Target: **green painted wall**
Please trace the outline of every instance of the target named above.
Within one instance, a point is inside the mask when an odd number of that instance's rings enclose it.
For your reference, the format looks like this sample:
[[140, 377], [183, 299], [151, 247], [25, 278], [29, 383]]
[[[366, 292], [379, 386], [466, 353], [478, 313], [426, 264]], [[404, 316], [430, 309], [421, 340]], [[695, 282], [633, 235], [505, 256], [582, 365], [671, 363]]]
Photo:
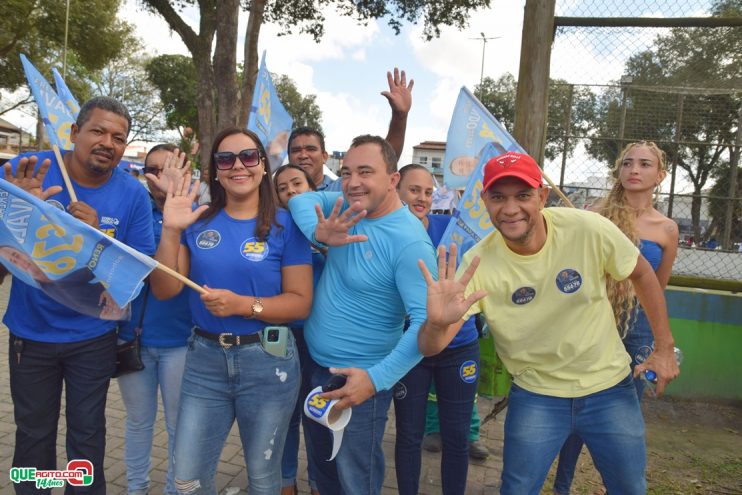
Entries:
[[666, 293], [670, 323], [677, 346], [683, 351], [684, 357], [679, 378], [671, 383], [666, 391], [667, 395], [684, 398], [706, 398], [736, 400], [742, 400], [742, 295], [715, 291], [669, 287]]

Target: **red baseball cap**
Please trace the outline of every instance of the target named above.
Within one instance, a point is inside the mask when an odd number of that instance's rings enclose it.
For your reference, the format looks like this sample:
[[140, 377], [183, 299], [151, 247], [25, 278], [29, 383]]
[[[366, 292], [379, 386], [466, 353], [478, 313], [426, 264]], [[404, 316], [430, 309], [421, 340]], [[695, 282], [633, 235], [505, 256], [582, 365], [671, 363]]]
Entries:
[[485, 191], [495, 182], [505, 177], [515, 177], [522, 180], [532, 187], [537, 188], [542, 184], [542, 175], [541, 170], [534, 160], [529, 155], [515, 152], [508, 152], [493, 158], [486, 163], [484, 170], [483, 191]]

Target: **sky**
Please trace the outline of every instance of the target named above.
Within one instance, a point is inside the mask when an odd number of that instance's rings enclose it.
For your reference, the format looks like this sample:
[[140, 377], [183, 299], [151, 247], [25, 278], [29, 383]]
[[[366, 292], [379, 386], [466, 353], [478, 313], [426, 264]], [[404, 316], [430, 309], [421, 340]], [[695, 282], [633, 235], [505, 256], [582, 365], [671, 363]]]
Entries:
[[[383, 20], [360, 25], [350, 18], [341, 16], [331, 8], [326, 11], [325, 34], [319, 44], [307, 35], [278, 36], [279, 27], [269, 24], [262, 25], [258, 52], [267, 51], [267, 64], [270, 72], [291, 76], [302, 94], [315, 94], [322, 113], [322, 123], [328, 151], [345, 151], [354, 136], [367, 133], [386, 135], [390, 116], [388, 102], [379, 93], [387, 88], [386, 71], [398, 67], [414, 80], [413, 106], [408, 119], [406, 142], [400, 163], [410, 163], [413, 146], [427, 140], [445, 141], [450, 118], [460, 89], [464, 85], [473, 90], [482, 73], [483, 50], [482, 33], [489, 38], [484, 54], [484, 75], [495, 79], [507, 72], [518, 76], [524, 0], [491, 0], [491, 8], [472, 13], [468, 27], [460, 31], [450, 27], [443, 27], [439, 38], [428, 42], [423, 39], [421, 26], [405, 24], [400, 34], [396, 36]], [[577, 83], [592, 82], [604, 83], [620, 79], [625, 55], [615, 43], [596, 44], [594, 39], [582, 39], [580, 31], [558, 34], [552, 49], [551, 77]], [[557, 15], [610, 15], [675, 16], [704, 15], [709, 0], [686, 0], [683, 12], [671, 12], [673, 2], [648, 2], [641, 0], [629, 0], [619, 3], [608, 0], [557, 0]], [[161, 18], [142, 9], [136, 0], [125, 0], [118, 17], [131, 23], [151, 55], [189, 53], [177, 34], [171, 32]], [[638, 47], [650, 45], [658, 30], [639, 30], [639, 36], [631, 42]], [[241, 63], [247, 13], [241, 13], [239, 22], [238, 59]], [[194, 30], [198, 30], [198, 11], [193, 9], [181, 13]], [[21, 115], [22, 127], [31, 130], [34, 124]], [[596, 12], [596, 4], [603, 7], [603, 12]], [[558, 167], [550, 172], [558, 177]]]

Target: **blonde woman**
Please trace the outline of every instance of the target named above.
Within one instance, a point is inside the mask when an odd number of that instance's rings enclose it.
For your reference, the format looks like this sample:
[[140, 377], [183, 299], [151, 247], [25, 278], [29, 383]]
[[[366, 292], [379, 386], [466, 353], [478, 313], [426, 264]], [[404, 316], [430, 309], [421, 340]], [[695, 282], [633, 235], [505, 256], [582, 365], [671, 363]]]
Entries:
[[[640, 249], [641, 253], [652, 266], [663, 289], [667, 286], [677, 251], [679, 233], [677, 224], [654, 207], [654, 195], [667, 174], [666, 154], [652, 141], [639, 141], [627, 145], [623, 150], [612, 171], [614, 183], [607, 197], [595, 209], [616, 224]], [[631, 368], [644, 361], [653, 350], [653, 340], [651, 328], [643, 309], [636, 302], [633, 286], [628, 279], [620, 282], [608, 278], [607, 291], [625, 347], [631, 358]], [[582, 443], [579, 437], [571, 436], [561, 450], [554, 488], [556, 494], [568, 494]], [[644, 382], [637, 377], [634, 382], [640, 401], [644, 391]]]

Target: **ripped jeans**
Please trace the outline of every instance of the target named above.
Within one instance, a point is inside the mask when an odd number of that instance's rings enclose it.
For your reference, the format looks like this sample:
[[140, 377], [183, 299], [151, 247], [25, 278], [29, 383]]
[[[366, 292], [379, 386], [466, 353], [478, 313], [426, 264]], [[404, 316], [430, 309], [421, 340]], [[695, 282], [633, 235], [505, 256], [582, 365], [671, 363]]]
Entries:
[[232, 347], [225, 349], [217, 342], [193, 334], [189, 340], [176, 431], [174, 461], [176, 490], [182, 494], [216, 494], [215, 475], [223, 445], [235, 420], [238, 424], [247, 470], [248, 490], [251, 495], [274, 495], [281, 490], [281, 463], [283, 447], [290, 418], [298, 394], [300, 383], [299, 361], [293, 337], [289, 335], [286, 358], [279, 358], [265, 352], [260, 343]]

